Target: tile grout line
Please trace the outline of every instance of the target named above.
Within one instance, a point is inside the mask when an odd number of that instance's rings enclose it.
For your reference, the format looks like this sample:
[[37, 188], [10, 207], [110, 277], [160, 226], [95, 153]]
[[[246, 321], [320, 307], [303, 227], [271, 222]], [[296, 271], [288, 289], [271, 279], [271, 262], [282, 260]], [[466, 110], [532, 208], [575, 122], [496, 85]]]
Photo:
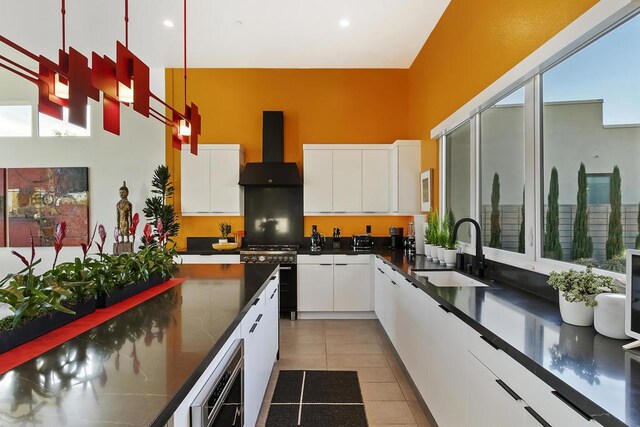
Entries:
[[306, 375], [306, 371], [303, 371], [303, 375], [301, 391], [300, 402], [298, 418], [298, 424], [296, 425], [301, 425], [301, 418], [302, 406], [303, 398], [305, 383]]

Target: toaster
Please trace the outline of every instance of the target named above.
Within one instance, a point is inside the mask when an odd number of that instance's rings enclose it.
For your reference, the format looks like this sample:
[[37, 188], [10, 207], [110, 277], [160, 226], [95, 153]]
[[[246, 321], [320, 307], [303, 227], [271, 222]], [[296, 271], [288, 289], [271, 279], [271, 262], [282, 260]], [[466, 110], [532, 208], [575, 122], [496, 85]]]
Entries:
[[373, 240], [371, 234], [354, 234], [352, 237], [351, 247], [355, 250], [368, 250], [372, 249], [373, 245]]

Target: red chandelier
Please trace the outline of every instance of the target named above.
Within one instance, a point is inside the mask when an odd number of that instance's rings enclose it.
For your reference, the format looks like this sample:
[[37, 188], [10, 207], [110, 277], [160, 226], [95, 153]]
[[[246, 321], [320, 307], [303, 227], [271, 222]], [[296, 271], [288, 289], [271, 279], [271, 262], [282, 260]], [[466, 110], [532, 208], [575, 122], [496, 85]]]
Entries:
[[[38, 89], [38, 111], [59, 120], [63, 120], [63, 106], [69, 109], [69, 123], [87, 128], [87, 107], [89, 98], [99, 102], [102, 92], [103, 114], [103, 126], [105, 130], [120, 136], [120, 105], [132, 106], [135, 111], [146, 117], [151, 117], [172, 128], [172, 147], [180, 150], [183, 143], [189, 143], [191, 154], [198, 155], [198, 137], [201, 133], [201, 117], [195, 104], [188, 105], [186, 99], [187, 58], [186, 53], [186, 24], [187, 0], [184, 0], [184, 37], [183, 41], [184, 55], [184, 80], [185, 108], [182, 114], [150, 91], [149, 82], [149, 67], [128, 49], [128, 0], [125, 0], [125, 44], [116, 41], [116, 61], [92, 52], [91, 68], [86, 57], [71, 47], [66, 52], [66, 15], [65, 0], [61, 0], [62, 30], [62, 47], [59, 51], [57, 64], [41, 55], [34, 54], [3, 36], [0, 35], [0, 41], [38, 64], [37, 72], [0, 54], [0, 66], [37, 85]], [[150, 106], [150, 99], [157, 101], [169, 111], [169, 116]]]

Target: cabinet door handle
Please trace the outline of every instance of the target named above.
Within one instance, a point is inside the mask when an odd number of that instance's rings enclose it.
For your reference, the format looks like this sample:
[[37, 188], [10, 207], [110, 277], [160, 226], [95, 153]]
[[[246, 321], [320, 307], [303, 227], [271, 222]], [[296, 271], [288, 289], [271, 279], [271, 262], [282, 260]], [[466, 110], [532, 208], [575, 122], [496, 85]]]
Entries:
[[572, 402], [558, 392], [554, 390], [551, 393], [559, 399], [568, 406], [572, 408], [577, 413], [588, 421], [592, 419], [589, 415], [578, 407]]
[[395, 286], [398, 286], [396, 282], [392, 280], [391, 279], [391, 283]]
[[289, 267], [280, 267], [279, 270], [290, 270], [293, 268]]
[[256, 323], [259, 323], [263, 316], [263, 314], [259, 314], [257, 318], [256, 319]]
[[277, 291], [277, 289], [275, 290], [274, 291], [270, 297], [270, 299], [274, 299], [273, 298], [275, 295]]
[[334, 264], [325, 263], [327, 264], [318, 264], [321, 266], [330, 266]]
[[500, 350], [500, 348], [495, 344], [487, 338], [485, 336], [481, 335], [480, 334], [480, 339], [481, 339], [485, 342], [490, 346], [496, 350]]
[[253, 306], [257, 305], [260, 300], [259, 296], [253, 303], [252, 305], [255, 305]]
[[538, 422], [538, 423], [544, 427], [553, 427], [548, 423], [534, 410], [530, 407], [526, 405], [524, 409]]
[[447, 313], [450, 313], [451, 311], [442, 305], [439, 304], [438, 307]]
[[349, 264], [343, 263], [340, 263], [336, 264], [333, 265], [337, 266], [346, 266]]
[[412, 285], [414, 288], [418, 289], [418, 286], [410, 280], [406, 278], [405, 277], [405, 281]]
[[520, 396], [516, 393], [505, 383], [502, 380], [498, 379], [496, 380], [495, 380], [497, 384], [507, 392], [513, 399], [517, 401], [521, 400]]
[[271, 276], [269, 280], [272, 281], [276, 279], [276, 276]]
[[377, 267], [377, 269], [380, 273], [385, 274], [383, 270], [381, 268]]
[[254, 333], [254, 332], [258, 325], [257, 323], [254, 323], [251, 328], [249, 332], [250, 333]]

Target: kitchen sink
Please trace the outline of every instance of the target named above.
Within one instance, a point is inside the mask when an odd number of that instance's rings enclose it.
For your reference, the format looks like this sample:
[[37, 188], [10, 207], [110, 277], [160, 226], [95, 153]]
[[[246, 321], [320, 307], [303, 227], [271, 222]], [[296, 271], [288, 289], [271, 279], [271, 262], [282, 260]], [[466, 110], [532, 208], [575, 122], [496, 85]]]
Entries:
[[413, 274], [420, 277], [425, 277], [432, 285], [439, 287], [484, 287], [488, 286], [474, 279], [454, 271], [420, 271]]

